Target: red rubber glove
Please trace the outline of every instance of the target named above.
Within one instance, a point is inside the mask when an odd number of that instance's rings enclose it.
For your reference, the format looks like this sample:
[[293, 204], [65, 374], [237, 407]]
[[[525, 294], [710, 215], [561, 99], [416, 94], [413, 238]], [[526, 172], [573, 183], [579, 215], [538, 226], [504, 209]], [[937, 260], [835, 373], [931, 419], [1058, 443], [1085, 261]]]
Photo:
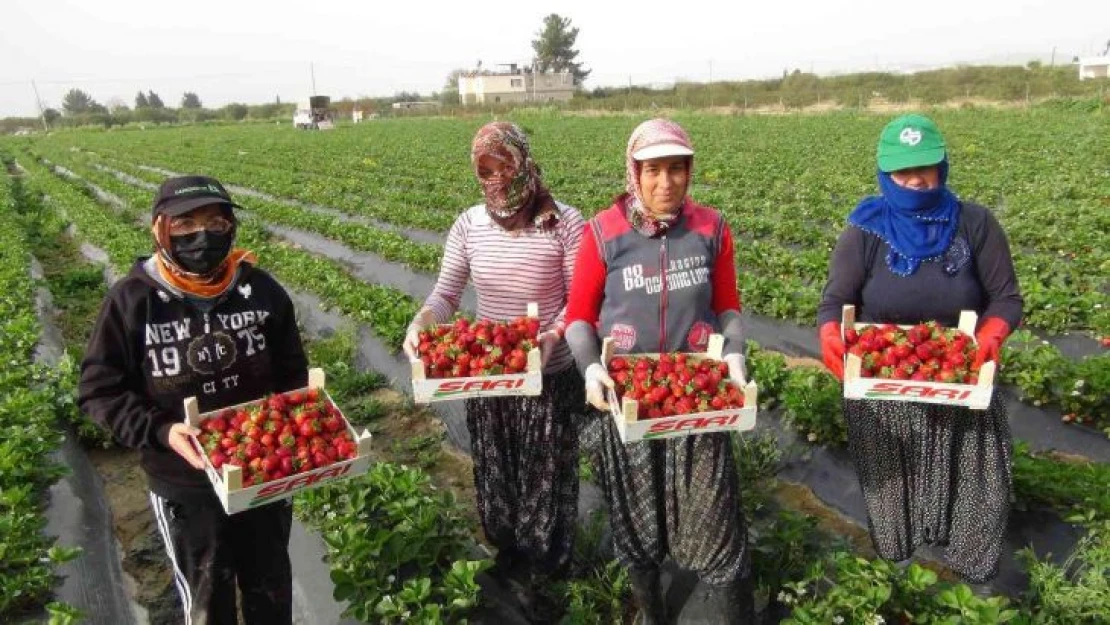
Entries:
[[843, 380], [844, 372], [844, 365], [845, 345], [841, 335], [841, 323], [836, 321], [828, 321], [820, 329], [819, 334], [824, 364], [839, 380]]
[[975, 369], [988, 361], [998, 361], [1002, 344], [1010, 332], [1011, 328], [1007, 322], [997, 317], [990, 317], [985, 319], [976, 333], [976, 340], [978, 344], [978, 350], [973, 365]]

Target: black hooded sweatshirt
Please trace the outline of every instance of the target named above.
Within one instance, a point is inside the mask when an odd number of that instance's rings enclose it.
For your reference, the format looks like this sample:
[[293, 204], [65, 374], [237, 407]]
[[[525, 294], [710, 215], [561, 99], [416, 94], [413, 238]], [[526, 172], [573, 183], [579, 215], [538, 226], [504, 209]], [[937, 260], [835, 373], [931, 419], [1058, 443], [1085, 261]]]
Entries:
[[141, 451], [141, 463], [153, 493], [177, 502], [212, 497], [212, 488], [203, 472], [192, 467], [167, 445], [170, 426], [184, 420], [183, 399], [196, 395], [201, 412], [260, 398], [266, 394], [302, 387], [307, 383], [307, 362], [296, 324], [294, 308], [286, 291], [267, 273], [244, 262], [231, 286], [220, 297], [201, 301], [174, 291], [151, 276], [140, 258], [126, 277], [112, 286], [102, 306], [81, 366], [77, 400], [82, 411], [109, 430], [121, 445]]

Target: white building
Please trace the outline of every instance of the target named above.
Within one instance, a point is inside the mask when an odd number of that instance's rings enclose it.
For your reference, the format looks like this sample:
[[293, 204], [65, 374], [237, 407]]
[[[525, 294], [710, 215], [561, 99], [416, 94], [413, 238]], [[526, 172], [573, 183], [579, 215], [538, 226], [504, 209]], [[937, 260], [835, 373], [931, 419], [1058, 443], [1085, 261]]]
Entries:
[[1079, 59], [1079, 79], [1082, 80], [1102, 78], [1104, 79], [1110, 77], [1110, 56], [1099, 56], [1097, 57], [1088, 57]]
[[572, 98], [576, 90], [572, 72], [544, 73], [536, 74], [530, 71], [520, 70], [513, 66], [509, 72], [489, 74], [460, 75], [458, 87], [460, 102], [464, 105], [472, 105], [523, 102], [565, 102]]

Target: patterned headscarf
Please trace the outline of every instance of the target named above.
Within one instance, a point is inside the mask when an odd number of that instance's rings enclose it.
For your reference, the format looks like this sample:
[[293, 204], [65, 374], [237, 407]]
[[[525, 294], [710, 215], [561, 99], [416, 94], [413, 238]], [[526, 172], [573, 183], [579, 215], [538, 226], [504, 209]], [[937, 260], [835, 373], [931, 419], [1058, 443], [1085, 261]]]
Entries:
[[[543, 183], [541, 170], [532, 157], [526, 134], [516, 125], [509, 122], [490, 122], [480, 128], [473, 139], [471, 151], [471, 160], [483, 192], [487, 211], [499, 223], [512, 218], [523, 209], [531, 210], [534, 224], [540, 226], [557, 216], [557, 209], [551, 196]], [[484, 156], [492, 157], [505, 163], [509, 172], [508, 176], [484, 179], [478, 172], [479, 159]]]
[[[664, 232], [677, 221], [682, 211], [682, 205], [672, 217], [660, 219], [652, 215], [644, 203], [640, 181], [642, 163], [634, 158], [633, 154], [644, 148], [660, 145], [671, 144], [682, 146], [692, 151], [693, 147], [688, 135], [680, 125], [668, 119], [658, 118], [643, 122], [633, 132], [628, 143], [626, 153], [626, 190], [628, 194], [627, 208], [629, 221], [639, 231], [646, 236], [653, 237]], [[687, 191], [692, 181], [693, 167], [693, 155], [688, 157], [688, 168]]]
[[[159, 214], [152, 223], [152, 233], [154, 237], [156, 266], [161, 277], [168, 284], [179, 290], [199, 297], [210, 298], [221, 294], [226, 291], [238, 272], [240, 263], [257, 264], [257, 258], [253, 252], [239, 248], [233, 248], [226, 259], [211, 274], [205, 275], [191, 273], [183, 268], [174, 260], [171, 251], [170, 220], [165, 214]], [[231, 219], [236, 226], [232, 231], [233, 238], [237, 229], [237, 221], [230, 209], [224, 209], [225, 216]]]

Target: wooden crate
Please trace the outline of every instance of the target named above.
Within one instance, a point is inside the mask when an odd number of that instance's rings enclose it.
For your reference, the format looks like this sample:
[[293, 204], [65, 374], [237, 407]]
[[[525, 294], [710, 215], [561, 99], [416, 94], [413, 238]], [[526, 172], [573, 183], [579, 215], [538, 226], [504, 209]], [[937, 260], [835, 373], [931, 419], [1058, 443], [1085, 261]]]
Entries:
[[[288, 498], [298, 493], [364, 473], [369, 469], [371, 434], [364, 429], [361, 433], [355, 431], [343, 414], [345, 426], [357, 445], [357, 456], [352, 459], [338, 461], [333, 464], [283, 478], [244, 488], [242, 484], [242, 468], [224, 463], [219, 471], [214, 468], [195, 437], [191, 439], [204, 460], [205, 470], [226, 513], [230, 515]], [[199, 412], [196, 397], [189, 397], [184, 400], [185, 422], [196, 428], [205, 420], [219, 415], [224, 412], [258, 404], [263, 398], [217, 409], [203, 413]], [[325, 388], [325, 375], [322, 369], [309, 369], [308, 386], [300, 390], [317, 389], [322, 397], [333, 403]]]
[[[976, 384], [961, 384], [929, 381], [897, 380], [881, 378], [866, 378], [861, 376], [862, 360], [853, 353], [845, 356], [844, 397], [850, 399], [866, 399], [886, 401], [916, 402], [967, 407], [976, 410], [984, 410], [989, 407], [994, 387], [994, 381], [997, 364], [993, 361], [984, 362], [979, 372]], [[974, 333], [977, 322], [977, 313], [966, 310], [961, 312], [957, 328], [975, 343]], [[853, 305], [844, 305], [842, 312], [842, 338], [845, 329], [851, 327], [860, 330], [869, 325], [883, 325], [875, 324], [855, 323], [856, 311]], [[913, 326], [897, 325], [904, 330]]]
[[[425, 369], [425, 363], [418, 358], [410, 360], [414, 402], [424, 404], [478, 397], [513, 396], [539, 396], [542, 392], [542, 359], [540, 347], [537, 345], [527, 353], [527, 370], [522, 373], [485, 376], [476, 376], [441, 378], [429, 378]], [[538, 317], [538, 304], [528, 303], [526, 315], [533, 318]]]
[[[749, 381], [741, 387], [744, 394], [744, 408], [702, 412], [641, 420], [638, 415], [639, 401], [624, 398], [619, 401], [614, 390], [608, 389], [608, 398], [611, 414], [622, 441], [626, 443], [716, 432], [746, 431], [755, 428], [758, 405], [758, 391], [755, 381]], [[710, 338], [706, 353], [688, 353], [687, 359], [696, 363], [705, 358], [721, 360], [724, 341], [724, 336], [714, 333]], [[624, 354], [615, 354], [612, 337], [603, 340], [602, 353], [602, 362], [608, 371], [608, 364], [613, 357], [658, 359], [658, 353]]]

